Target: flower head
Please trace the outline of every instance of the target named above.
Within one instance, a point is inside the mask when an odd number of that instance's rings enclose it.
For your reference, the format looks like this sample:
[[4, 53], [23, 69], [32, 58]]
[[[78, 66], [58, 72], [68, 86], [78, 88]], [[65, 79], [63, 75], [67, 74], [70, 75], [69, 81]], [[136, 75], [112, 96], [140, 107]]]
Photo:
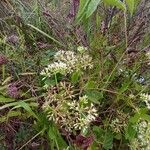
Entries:
[[87, 69], [91, 69], [93, 66], [92, 61], [92, 57], [91, 57], [87, 54], [79, 54], [72, 51], [65, 51], [61, 50], [57, 52], [54, 56], [54, 62], [48, 65], [46, 68], [42, 70], [41, 75], [42, 75], [46, 76], [51, 77], [52, 74], [61, 73], [59, 74], [65, 75], [73, 73], [74, 71], [78, 71], [80, 70], [82, 71]]
[[79, 46], [77, 49], [78, 52], [83, 53], [87, 51], [87, 47]]
[[61, 92], [58, 92], [54, 94], [51, 94], [50, 99], [44, 103], [43, 108], [47, 113], [47, 118], [48, 116], [49, 120], [53, 120], [55, 123], [59, 124], [61, 128], [65, 128], [67, 131], [71, 132], [75, 130], [81, 130], [89, 127], [90, 123], [95, 120], [98, 115], [97, 112], [97, 110], [93, 103], [89, 103], [88, 101], [88, 97], [86, 96], [81, 97], [77, 100], [73, 100], [75, 99], [72, 97], [66, 97], [66, 100], [65, 97], [60, 95]]
[[6, 56], [0, 54], [0, 65], [6, 64], [8, 62], [8, 58], [7, 60]]
[[148, 94], [142, 93], [140, 96], [141, 98], [145, 103], [148, 109], [150, 109], [150, 95]]
[[135, 144], [136, 144], [136, 148], [138, 149], [145, 150], [149, 150], [150, 148], [150, 123], [144, 120], [141, 120], [136, 126], [137, 135], [136, 138], [130, 143], [132, 144], [131, 147], [132, 149], [132, 145]]
[[8, 36], [6, 39], [6, 41], [12, 44], [17, 44], [19, 40], [18, 36], [13, 34], [13, 35]]
[[65, 63], [61, 62], [55, 62], [51, 64], [46, 67], [41, 73], [41, 75], [44, 75], [49, 77], [54, 74], [61, 73], [59, 74], [66, 75], [68, 73], [69, 69]]
[[20, 94], [19, 89], [18, 89], [16, 84], [14, 83], [13, 83], [9, 85], [7, 89], [7, 93], [10, 97], [15, 98], [19, 98]]

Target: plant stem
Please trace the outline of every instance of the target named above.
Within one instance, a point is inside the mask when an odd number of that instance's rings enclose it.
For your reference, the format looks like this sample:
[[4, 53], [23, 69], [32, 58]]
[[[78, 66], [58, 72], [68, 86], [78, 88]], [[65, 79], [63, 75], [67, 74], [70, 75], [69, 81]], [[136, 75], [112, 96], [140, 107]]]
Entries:
[[124, 27], [125, 39], [125, 43], [126, 49], [127, 51], [128, 44], [128, 40], [127, 27], [127, 15], [126, 17], [127, 13], [125, 9], [124, 14]]
[[3, 63], [2, 68], [2, 81], [6, 80], [5, 79], [5, 65]]

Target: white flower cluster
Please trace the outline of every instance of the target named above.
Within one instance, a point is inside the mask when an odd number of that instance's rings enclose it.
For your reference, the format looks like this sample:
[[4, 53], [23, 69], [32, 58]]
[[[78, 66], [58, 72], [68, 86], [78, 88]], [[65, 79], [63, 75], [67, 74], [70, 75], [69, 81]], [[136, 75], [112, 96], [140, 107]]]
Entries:
[[66, 99], [68, 100], [62, 99], [49, 100], [43, 104], [43, 108], [46, 112], [49, 119], [49, 120], [53, 120], [56, 124], [60, 125], [61, 128], [65, 128], [66, 130], [70, 132], [78, 130], [81, 130], [89, 127], [90, 123], [95, 120], [98, 115], [97, 113], [97, 109], [95, 107], [93, 103], [89, 103], [88, 98], [86, 95], [82, 97], [81, 98], [80, 96], [78, 100]]
[[127, 125], [128, 117], [128, 115], [123, 113], [124, 112], [117, 111], [117, 117], [111, 121], [110, 126], [113, 131], [113, 132], [117, 133], [121, 133]]
[[46, 67], [43, 71], [42, 69], [41, 75], [46, 75], [50, 77], [52, 72], [52, 74], [62, 73], [60, 74], [65, 75], [67, 73], [68, 69], [66, 64], [62, 62], [54, 62], [54, 63], [47, 66], [47, 69]]
[[148, 109], [150, 109], [150, 95], [148, 94], [142, 93], [140, 96], [141, 98], [145, 103]]
[[144, 121], [139, 122], [136, 128], [137, 132], [137, 138], [135, 138], [132, 144], [135, 143], [136, 143], [136, 146], [133, 146], [137, 148], [135, 149], [146, 150], [150, 150], [150, 123], [146, 121], [142, 120]]
[[49, 77], [54, 74], [59, 73], [63, 75], [65, 75], [70, 74], [76, 70], [85, 70], [89, 68], [90, 70], [93, 67], [92, 62], [92, 56], [91, 58], [88, 54], [84, 53], [79, 53], [79, 54], [72, 51], [65, 51], [61, 50], [59, 51], [55, 54], [54, 59], [55, 61], [51, 64], [46, 67], [41, 73], [41, 75], [44, 75]]
[[84, 128], [88, 128], [88, 127], [90, 123], [91, 122], [95, 120], [98, 115], [97, 113], [97, 109], [95, 107], [93, 103], [88, 104], [88, 98], [86, 95], [82, 97], [79, 97], [79, 102], [76, 102], [75, 100], [69, 103], [68, 102], [69, 109], [73, 111], [72, 114], [74, 111], [77, 115], [76, 118], [71, 126], [76, 130], [82, 130]]

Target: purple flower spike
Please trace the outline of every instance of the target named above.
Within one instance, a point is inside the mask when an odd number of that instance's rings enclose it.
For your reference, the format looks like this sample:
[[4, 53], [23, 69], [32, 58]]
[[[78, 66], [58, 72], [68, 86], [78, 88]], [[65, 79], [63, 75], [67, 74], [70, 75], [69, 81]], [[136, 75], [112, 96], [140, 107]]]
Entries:
[[16, 44], [17, 44], [19, 40], [18, 36], [14, 35], [11, 35], [7, 37], [6, 41], [10, 43], [15, 45]]
[[7, 89], [7, 94], [11, 97], [16, 99], [19, 98], [20, 94], [20, 93], [16, 85], [14, 84], [10, 84]]
[[6, 56], [0, 54], [0, 65], [6, 64], [8, 62], [8, 58], [7, 60]]

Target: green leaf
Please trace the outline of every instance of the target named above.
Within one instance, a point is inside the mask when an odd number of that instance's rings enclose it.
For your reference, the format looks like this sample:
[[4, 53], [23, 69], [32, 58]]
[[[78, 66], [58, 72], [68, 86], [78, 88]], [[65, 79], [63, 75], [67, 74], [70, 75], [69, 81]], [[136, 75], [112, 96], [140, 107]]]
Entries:
[[[133, 124], [129, 123], [125, 131], [125, 138], [129, 140], [133, 139], [135, 137], [136, 133], [136, 131]], [[136, 124], [135, 123], [135, 125], [136, 125]]]
[[71, 77], [71, 79], [72, 83], [76, 84], [78, 81], [80, 77], [81, 73], [79, 72], [74, 72]]
[[128, 7], [130, 13], [132, 16], [135, 8], [135, 0], [126, 0], [126, 3]]
[[15, 101], [15, 99], [9, 98], [3, 97], [5, 96], [0, 95], [0, 103], [6, 103], [10, 102]]
[[96, 126], [93, 127], [93, 132], [96, 137], [97, 140], [101, 142], [103, 142], [104, 138], [105, 131], [101, 128]]
[[141, 118], [148, 121], [149, 123], [150, 121], [150, 115], [146, 114], [141, 114]]
[[91, 0], [89, 4], [88, 3], [88, 7], [86, 13], [86, 18], [90, 17], [94, 12], [97, 8], [101, 0]]
[[24, 102], [25, 101], [20, 101], [18, 104], [18, 106], [23, 108], [31, 115], [38, 119], [37, 115], [33, 112], [29, 104]]
[[103, 148], [107, 150], [112, 149], [113, 143], [113, 135], [110, 131], [106, 131], [99, 127], [95, 126], [93, 128], [93, 132], [96, 137], [97, 140], [101, 143], [103, 143]]
[[138, 122], [140, 118], [140, 114], [138, 113], [137, 112], [134, 116], [129, 119], [129, 123], [130, 122], [134, 124]]
[[96, 83], [94, 81], [90, 80], [85, 84], [84, 90], [85, 89], [91, 89], [96, 88]]
[[91, 0], [80, 0], [79, 10], [78, 11], [76, 21], [78, 24], [81, 20], [86, 14], [86, 10], [88, 5]]
[[89, 90], [85, 92], [85, 95], [87, 95], [89, 100], [95, 103], [99, 104], [100, 101], [103, 96], [104, 95], [100, 92], [95, 90]]
[[112, 149], [113, 145], [113, 134], [110, 132], [106, 132], [104, 139], [103, 148], [107, 150]]
[[0, 123], [7, 121], [10, 117], [22, 116], [22, 113], [19, 111], [9, 111], [7, 115], [5, 116], [0, 117]]
[[50, 139], [55, 140], [57, 136], [57, 130], [52, 126], [50, 126], [48, 131], [48, 135]]
[[104, 0], [104, 3], [108, 5], [115, 6], [120, 9], [124, 11], [126, 10], [126, 7], [124, 3], [119, 0]]
[[51, 124], [48, 131], [48, 136], [51, 140], [55, 141], [57, 148], [57, 149], [61, 149], [63, 146], [63, 148], [67, 148], [67, 144], [66, 143], [63, 139], [60, 133], [59, 132], [59, 131], [55, 125], [56, 124], [52, 123]]
[[22, 107], [23, 108], [31, 115], [38, 119], [37, 115], [33, 112], [30, 106], [31, 105], [23, 101], [19, 101], [17, 102], [12, 102], [4, 105], [0, 107], [0, 110], [2, 110], [6, 108], [10, 107], [14, 106], [12, 107], [18, 108]]

